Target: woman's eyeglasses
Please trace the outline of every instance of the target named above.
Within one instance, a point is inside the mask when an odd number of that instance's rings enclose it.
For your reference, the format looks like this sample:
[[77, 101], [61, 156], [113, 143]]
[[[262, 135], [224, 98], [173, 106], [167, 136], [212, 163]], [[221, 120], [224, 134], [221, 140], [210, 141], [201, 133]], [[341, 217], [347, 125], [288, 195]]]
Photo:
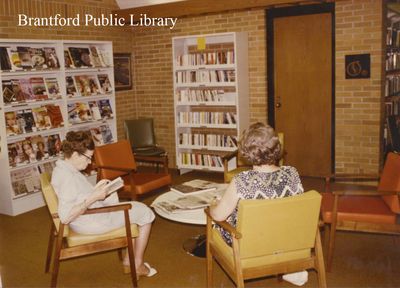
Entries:
[[81, 155], [85, 157], [90, 161], [92, 160], [92, 157], [87, 155], [83, 153], [78, 153]]

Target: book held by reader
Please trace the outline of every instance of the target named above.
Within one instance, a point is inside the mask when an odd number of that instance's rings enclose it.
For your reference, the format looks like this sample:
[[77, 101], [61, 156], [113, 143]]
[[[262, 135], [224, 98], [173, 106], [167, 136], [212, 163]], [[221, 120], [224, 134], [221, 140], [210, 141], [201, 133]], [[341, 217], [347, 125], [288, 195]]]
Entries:
[[116, 191], [124, 186], [124, 183], [122, 178], [120, 177], [117, 178], [109, 182], [105, 187], [107, 191], [107, 195], [109, 195]]

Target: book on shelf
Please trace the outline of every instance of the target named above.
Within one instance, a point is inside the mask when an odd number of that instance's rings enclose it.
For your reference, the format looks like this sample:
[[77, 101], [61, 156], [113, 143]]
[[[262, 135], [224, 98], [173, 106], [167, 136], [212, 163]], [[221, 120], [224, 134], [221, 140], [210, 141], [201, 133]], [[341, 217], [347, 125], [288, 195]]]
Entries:
[[104, 62], [103, 61], [102, 57], [100, 55], [98, 50], [96, 46], [91, 45], [90, 47], [89, 45], [90, 55], [91, 63], [92, 63], [94, 67], [104, 67], [106, 66]]
[[387, 117], [387, 123], [389, 139], [389, 142], [393, 151], [398, 152], [400, 152], [400, 116], [392, 115], [391, 115]]
[[8, 71], [12, 69], [11, 62], [7, 51], [7, 47], [0, 47], [0, 69], [3, 71]]
[[53, 104], [52, 104], [45, 105], [45, 109], [46, 107], [48, 117], [50, 118], [51, 126], [53, 128], [63, 127], [64, 126], [64, 122], [60, 106]]
[[61, 92], [59, 84], [57, 78], [53, 77], [45, 77], [44, 80], [48, 96], [53, 99], [60, 98], [61, 98]]
[[93, 66], [91, 61], [89, 48], [83, 47], [85, 48], [79, 47], [69, 47], [68, 49], [72, 58], [72, 59], [74, 66], [78, 68], [83, 67], [91, 67]]
[[104, 119], [109, 119], [113, 118], [113, 112], [111, 107], [110, 100], [108, 99], [102, 99], [98, 101], [98, 105], [100, 110], [101, 117]]
[[212, 182], [198, 179], [195, 179], [181, 184], [171, 185], [171, 190], [182, 193], [203, 192], [216, 190], [218, 186], [217, 183]]
[[13, 171], [10, 173], [12, 185], [14, 193], [14, 198], [18, 198], [32, 193], [41, 191], [40, 179], [39, 174], [38, 167], [34, 166], [23, 168]]
[[79, 95], [74, 78], [75, 77], [70, 76], [66, 76], [66, 91], [68, 96], [73, 97], [77, 96]]
[[60, 68], [60, 64], [56, 51], [57, 50], [53, 47], [44, 47], [43, 50], [44, 52], [45, 62], [47, 66], [47, 68]]

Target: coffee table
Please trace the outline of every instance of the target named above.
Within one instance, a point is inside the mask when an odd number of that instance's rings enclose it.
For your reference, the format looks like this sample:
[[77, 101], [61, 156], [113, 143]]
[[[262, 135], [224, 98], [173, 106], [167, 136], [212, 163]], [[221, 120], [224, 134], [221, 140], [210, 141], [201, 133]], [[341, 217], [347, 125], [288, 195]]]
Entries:
[[[162, 217], [176, 222], [198, 225], [206, 225], [206, 215], [204, 212], [204, 208], [188, 210], [181, 211], [177, 213], [168, 213], [161, 209], [153, 206], [155, 204], [159, 202], [166, 201], [170, 201], [172, 202], [178, 198], [189, 194], [184, 194], [179, 192], [173, 191], [168, 192], [164, 193], [155, 199], [151, 205], [154, 209], [157, 214]], [[193, 256], [202, 257], [206, 257], [206, 252], [205, 245], [206, 237], [204, 234], [192, 237], [184, 241], [183, 245], [183, 249], [189, 254]], [[222, 190], [226, 189], [228, 185], [216, 183], [217, 186], [216, 195]]]

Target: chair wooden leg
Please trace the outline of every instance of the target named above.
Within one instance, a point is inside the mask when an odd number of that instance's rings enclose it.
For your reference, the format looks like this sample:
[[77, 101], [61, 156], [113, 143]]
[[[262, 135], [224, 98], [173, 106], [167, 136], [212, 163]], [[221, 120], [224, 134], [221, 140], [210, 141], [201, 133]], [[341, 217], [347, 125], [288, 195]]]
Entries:
[[58, 234], [56, 239], [56, 243], [54, 261], [52, 273], [51, 283], [51, 287], [56, 287], [57, 285], [57, 281], [59, 269], [60, 260], [61, 250], [63, 242], [64, 226], [64, 224], [60, 223]]
[[50, 269], [50, 265], [51, 263], [54, 246], [55, 230], [54, 224], [52, 221], [51, 226], [50, 233], [48, 243], [47, 256], [45, 266], [45, 273], [48, 273]]
[[338, 208], [338, 204], [339, 196], [335, 195], [332, 213], [332, 219], [330, 227], [328, 251], [327, 262], [327, 271], [330, 272], [332, 267], [333, 256], [334, 250], [336, 232], [337, 220], [338, 216], [337, 214]]
[[321, 241], [321, 240], [319, 229], [317, 231], [315, 247], [316, 263], [316, 264], [318, 275], [319, 288], [326, 288], [327, 286], [326, 281], [325, 264], [324, 266], [323, 251]]

